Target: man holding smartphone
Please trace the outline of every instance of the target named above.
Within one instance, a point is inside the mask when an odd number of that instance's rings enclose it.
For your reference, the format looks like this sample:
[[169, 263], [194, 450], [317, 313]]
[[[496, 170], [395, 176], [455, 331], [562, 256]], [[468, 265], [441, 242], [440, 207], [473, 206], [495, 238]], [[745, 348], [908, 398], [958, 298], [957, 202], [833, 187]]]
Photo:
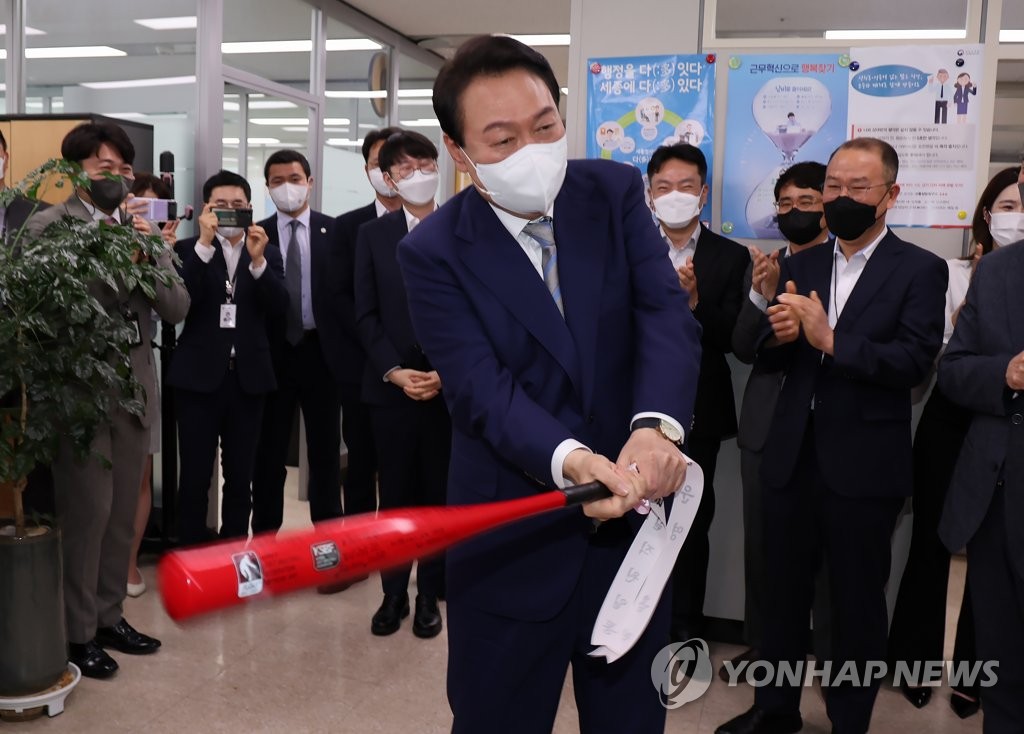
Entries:
[[277, 388], [269, 350], [268, 319], [271, 314], [284, 312], [288, 303], [281, 253], [275, 248], [267, 248], [268, 237], [263, 227], [252, 225], [251, 188], [243, 176], [222, 170], [206, 181], [203, 188], [204, 208], [198, 219], [200, 235], [178, 243], [182, 277], [193, 301], [170, 365], [168, 385], [174, 387], [180, 440], [179, 537], [185, 546], [209, 540], [206, 524], [209, 485], [219, 442], [222, 449], [224, 481], [220, 538], [244, 537], [248, 534], [251, 505], [250, 488], [266, 394]]

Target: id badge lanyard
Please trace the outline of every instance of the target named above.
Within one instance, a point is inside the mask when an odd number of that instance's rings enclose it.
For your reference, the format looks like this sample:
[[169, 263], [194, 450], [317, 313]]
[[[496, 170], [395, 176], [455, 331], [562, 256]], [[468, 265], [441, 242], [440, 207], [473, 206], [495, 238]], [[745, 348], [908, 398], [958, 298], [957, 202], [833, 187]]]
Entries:
[[[239, 259], [236, 263], [234, 271], [229, 278], [225, 280], [225, 303], [221, 305], [220, 312], [220, 328], [231, 329], [236, 328], [237, 322], [237, 304], [233, 303], [233, 298], [235, 291], [238, 269], [241, 264], [241, 253], [239, 253]], [[245, 240], [243, 236], [242, 243], [244, 247]]]

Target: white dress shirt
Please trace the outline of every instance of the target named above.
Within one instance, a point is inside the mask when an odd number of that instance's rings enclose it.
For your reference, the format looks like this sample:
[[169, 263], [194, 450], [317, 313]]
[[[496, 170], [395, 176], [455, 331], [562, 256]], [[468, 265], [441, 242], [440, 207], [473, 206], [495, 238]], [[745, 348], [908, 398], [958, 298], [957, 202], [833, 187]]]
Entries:
[[378, 218], [385, 215], [390, 211], [381, 203], [379, 199], [375, 198], [374, 200], [376, 215]]
[[[228, 280], [235, 282], [235, 276], [241, 252], [245, 242], [245, 235], [233, 246], [226, 238], [215, 232], [216, 238], [220, 245], [227, 266]], [[215, 248], [211, 245], [206, 245], [197, 241], [194, 247], [195, 254], [205, 263], [210, 263], [215, 253]], [[248, 268], [255, 279], [259, 279], [267, 268], [267, 262], [264, 257], [264, 262], [256, 268], [251, 261]]]
[[694, 257], [700, 234], [702, 227], [698, 224], [694, 231], [683, 247], [677, 247], [669, 238], [663, 227], [660, 227], [660, 231], [669, 248], [669, 257], [672, 263], [673, 267], [677, 270], [687, 264], [687, 260]]
[[312, 305], [310, 239], [310, 209], [308, 205], [299, 216], [294, 218], [279, 211], [277, 213], [277, 226], [282, 255], [287, 270], [288, 252], [291, 236], [290, 221], [297, 220], [300, 224], [296, 231], [296, 240], [299, 247], [302, 271], [301, 283], [302, 289], [301, 315], [304, 330], [316, 329]]
[[834, 259], [830, 287], [828, 318], [830, 328], [834, 329], [845, 305], [864, 270], [869, 259], [888, 232], [887, 226], [870, 244], [856, 252], [853, 256], [847, 259], [842, 250], [838, 238], [834, 244]]
[[[498, 219], [520, 246], [532, 264], [539, 277], [543, 280], [542, 250], [538, 242], [524, 232], [525, 227], [532, 221], [512, 214], [494, 205], [490, 204]], [[580, 449], [591, 451], [591, 449], [577, 440], [570, 438], [562, 441], [554, 450], [551, 461], [551, 471], [552, 479], [557, 487], [564, 488], [570, 485], [570, 481], [563, 474], [564, 460], [573, 450]], [[634, 416], [631, 423], [642, 417], [656, 417], [665, 420], [671, 424], [685, 437], [685, 433], [679, 422], [666, 414], [646, 412]], [[547, 216], [551, 216], [553, 208], [547, 212]]]

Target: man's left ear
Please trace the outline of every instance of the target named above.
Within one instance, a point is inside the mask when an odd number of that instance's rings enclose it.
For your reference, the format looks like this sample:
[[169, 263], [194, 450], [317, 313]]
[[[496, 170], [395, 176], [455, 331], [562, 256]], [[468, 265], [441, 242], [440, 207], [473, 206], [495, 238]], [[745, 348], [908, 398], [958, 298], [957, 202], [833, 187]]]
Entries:
[[901, 190], [899, 184], [893, 184], [890, 190], [890, 194], [887, 200], [886, 208], [887, 210], [893, 208]]

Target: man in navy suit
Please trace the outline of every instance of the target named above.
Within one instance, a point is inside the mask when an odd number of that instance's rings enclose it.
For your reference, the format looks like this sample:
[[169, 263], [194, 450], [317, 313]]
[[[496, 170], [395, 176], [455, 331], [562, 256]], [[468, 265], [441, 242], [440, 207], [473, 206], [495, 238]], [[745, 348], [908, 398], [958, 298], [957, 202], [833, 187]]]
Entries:
[[267, 231], [270, 246], [278, 249], [284, 263], [285, 283], [290, 305], [272, 324], [272, 350], [278, 389], [267, 400], [253, 483], [253, 528], [255, 532], [279, 529], [282, 522], [284, 486], [288, 448], [297, 406], [301, 406], [306, 430], [306, 442], [309, 467], [308, 492], [311, 519], [313, 523], [342, 516], [340, 480], [340, 397], [335, 377], [343, 360], [340, 285], [331, 275], [330, 261], [335, 244], [334, 219], [309, 208], [309, 197], [313, 184], [307, 159], [295, 150], [278, 150], [265, 163], [265, 179], [278, 213], [258, 223]]
[[[444, 506], [451, 440], [451, 424], [440, 390], [440, 378], [431, 366], [413, 332], [405, 290], [396, 255], [398, 242], [436, 210], [435, 197], [438, 185], [437, 148], [419, 132], [393, 133], [380, 150], [380, 164], [386, 180], [398, 191], [403, 207], [364, 225], [359, 232], [356, 257], [356, 320], [367, 356], [362, 395], [370, 407], [376, 443], [380, 448], [381, 510], [419, 505]], [[420, 638], [434, 637], [443, 629], [437, 601], [444, 582], [444, 556], [440, 555], [418, 561], [416, 602], [412, 630]], [[372, 619], [371, 630], [376, 635], [393, 634], [410, 610], [408, 588], [412, 563], [382, 573], [384, 600]]]
[[1024, 730], [1024, 596], [1024, 538], [1020, 530], [1024, 521], [1024, 320], [1024, 243], [1020, 242], [999, 248], [982, 258], [972, 279], [965, 302], [958, 315], [953, 335], [939, 364], [938, 381], [944, 395], [972, 411], [972, 421], [958, 459], [939, 528], [940, 536], [952, 553], [967, 547], [969, 585], [975, 616], [978, 660], [999, 662], [995, 684], [982, 690], [985, 734], [1007, 734]]
[[377, 451], [374, 442], [369, 408], [360, 391], [366, 364], [366, 356], [356, 328], [355, 309], [355, 257], [358, 232], [361, 226], [387, 214], [401, 209], [401, 200], [385, 181], [378, 160], [380, 149], [392, 134], [400, 132], [399, 128], [389, 127], [368, 132], [364, 137], [362, 149], [367, 177], [376, 195], [372, 203], [340, 215], [335, 221], [337, 241], [334, 251], [332, 279], [338, 279], [340, 299], [339, 305], [343, 321], [340, 369], [335, 376], [339, 385], [342, 409], [342, 436], [347, 449], [347, 466], [344, 484], [344, 510], [347, 515], [371, 512], [377, 509], [376, 478], [378, 467]]
[[705, 485], [699, 509], [673, 570], [672, 639], [680, 642], [704, 634], [704, 606], [710, 549], [708, 536], [715, 511], [714, 477], [721, 441], [736, 434], [737, 426], [735, 401], [726, 353], [730, 353], [732, 332], [743, 302], [743, 277], [751, 257], [744, 247], [707, 229], [698, 218], [708, 197], [706, 158], [699, 148], [687, 143], [656, 148], [647, 166], [651, 206], [660, 223], [670, 259], [689, 298], [688, 307], [701, 325], [701, 363], [692, 429], [686, 443], [687, 453], [703, 468]]
[[[769, 321], [758, 357], [766, 368], [786, 371], [761, 463], [763, 534], [767, 587], [773, 589], [773, 601], [765, 610], [761, 659], [775, 665], [803, 663], [806, 654], [807, 626], [817, 569], [824, 562], [830, 582], [832, 637], [831, 680], [849, 664], [856, 666], [857, 684], [839, 683], [826, 687], [826, 708], [836, 733], [867, 733], [879, 682], [876, 677], [863, 686], [868, 661], [886, 661], [888, 624], [885, 590], [890, 568], [890, 541], [897, 517], [911, 489], [911, 389], [922, 382], [941, 346], [948, 270], [940, 258], [904, 241], [887, 229], [884, 218], [899, 196], [897, 154], [889, 144], [875, 138], [856, 138], [841, 145], [829, 160], [823, 194], [825, 220], [836, 241], [801, 252], [782, 261], [778, 302], [769, 308]], [[771, 734], [800, 731], [800, 685], [778, 685], [774, 683], [756, 689], [754, 707], [718, 728], [718, 734]]]
[[179, 538], [184, 545], [207, 541], [207, 499], [218, 443], [222, 446], [224, 480], [220, 537], [247, 537], [251, 505], [250, 489], [265, 395], [276, 388], [267, 332], [269, 316], [285, 311], [287, 303], [280, 252], [267, 246], [268, 237], [261, 226], [220, 228], [214, 209], [250, 210], [251, 189], [247, 181], [238, 174], [222, 170], [206, 181], [203, 188], [204, 208], [198, 219], [200, 235], [177, 243], [182, 276], [192, 302], [169, 368], [168, 385], [174, 388], [180, 446], [179, 513]]
[[531, 495], [552, 487], [601, 480], [614, 495], [576, 510], [543, 515], [488, 534], [449, 551], [447, 573], [449, 644], [448, 695], [454, 714], [453, 732], [550, 732], [570, 663], [582, 731], [626, 731], [644, 734], [664, 731], [665, 710], [650, 679], [652, 661], [668, 639], [668, 594], [663, 595], [646, 630], [631, 651], [612, 664], [589, 656], [590, 638], [600, 606], [636, 532], [639, 516], [630, 511], [643, 498], [660, 498], [680, 488], [686, 468], [678, 447], [692, 414], [700, 352], [699, 331], [645, 203], [642, 178], [635, 168], [603, 161], [566, 161], [565, 130], [557, 111], [558, 84], [545, 58], [512, 38], [483, 36], [467, 41], [436, 77], [433, 100], [449, 154], [474, 183], [413, 230], [398, 246], [415, 334], [442, 382], [453, 426], [448, 498], [451, 504], [481, 503]]

